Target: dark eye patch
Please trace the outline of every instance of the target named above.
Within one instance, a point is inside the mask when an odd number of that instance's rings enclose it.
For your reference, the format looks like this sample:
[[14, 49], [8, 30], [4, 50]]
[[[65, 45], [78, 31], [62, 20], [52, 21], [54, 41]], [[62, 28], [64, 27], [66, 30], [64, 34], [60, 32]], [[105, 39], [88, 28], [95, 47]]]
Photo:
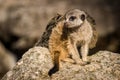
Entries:
[[80, 17], [80, 18], [83, 22], [85, 19], [85, 15], [83, 13]]
[[74, 21], [76, 18], [76, 16], [71, 16], [69, 19], [69, 21]]

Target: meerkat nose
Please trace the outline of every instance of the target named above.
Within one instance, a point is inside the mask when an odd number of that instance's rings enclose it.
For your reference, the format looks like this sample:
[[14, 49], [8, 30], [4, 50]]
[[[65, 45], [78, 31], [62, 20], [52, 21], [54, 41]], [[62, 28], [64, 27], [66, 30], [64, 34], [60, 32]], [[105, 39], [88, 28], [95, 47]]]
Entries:
[[64, 22], [64, 26], [67, 27], [69, 26], [68, 22]]

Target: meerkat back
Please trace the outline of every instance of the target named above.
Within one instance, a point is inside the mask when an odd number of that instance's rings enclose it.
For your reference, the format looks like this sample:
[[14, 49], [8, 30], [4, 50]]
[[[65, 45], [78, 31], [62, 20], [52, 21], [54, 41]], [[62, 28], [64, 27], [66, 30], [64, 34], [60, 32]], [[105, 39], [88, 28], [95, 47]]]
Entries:
[[65, 60], [67, 57], [69, 53], [68, 54], [67, 44], [68, 40], [67, 39], [64, 35], [65, 35], [67, 34], [63, 34], [64, 22], [62, 21], [60, 22], [57, 23], [59, 24], [55, 25], [57, 26], [53, 28], [52, 31], [49, 41], [49, 48], [53, 61], [54, 66], [50, 71], [49, 75], [52, 75], [50, 74], [54, 73], [59, 70], [60, 66], [61, 66], [60, 63], [60, 62]]

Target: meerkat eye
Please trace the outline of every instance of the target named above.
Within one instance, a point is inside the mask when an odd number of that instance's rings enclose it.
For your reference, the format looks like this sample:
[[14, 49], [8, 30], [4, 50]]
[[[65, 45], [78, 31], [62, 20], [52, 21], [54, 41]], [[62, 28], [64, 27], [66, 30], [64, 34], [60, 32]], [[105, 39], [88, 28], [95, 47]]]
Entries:
[[77, 18], [75, 16], [71, 16], [69, 19], [69, 21], [73, 21]]
[[83, 13], [80, 17], [80, 18], [83, 22], [85, 19], [85, 15]]

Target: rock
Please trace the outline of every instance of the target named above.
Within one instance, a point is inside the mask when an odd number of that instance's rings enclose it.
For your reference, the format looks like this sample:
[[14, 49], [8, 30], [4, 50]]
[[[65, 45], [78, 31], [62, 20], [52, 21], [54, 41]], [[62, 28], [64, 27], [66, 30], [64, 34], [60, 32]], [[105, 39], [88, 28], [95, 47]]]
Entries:
[[25, 53], [20, 61], [19, 60], [15, 67], [4, 76], [3, 80], [8, 80], [6, 79], [13, 80], [45, 80], [50, 79], [48, 75], [48, 72], [49, 70], [52, 66], [51, 56], [50, 55], [48, 49], [40, 47], [36, 47], [31, 49]]
[[11, 53], [7, 50], [6, 50], [4, 46], [0, 43], [0, 79], [11, 69], [12, 69], [16, 62], [15, 57], [15, 55], [14, 57], [12, 53]]
[[62, 68], [57, 72], [50, 77], [48, 75], [48, 71], [53, 67], [51, 57], [49, 52], [47, 48], [41, 47], [34, 47], [25, 53], [20, 61], [19, 60], [15, 67], [6, 74], [2, 79], [3, 80], [116, 80], [120, 79], [120, 54], [113, 53], [108, 51], [100, 51], [97, 53], [93, 55], [88, 57], [90, 64], [84, 65], [86, 66], [81, 66], [77, 64], [73, 64], [65, 62], [62, 62]]
[[77, 65], [65, 64], [65, 67], [51, 77], [53, 77], [53, 80], [59, 80], [57, 79], [66, 80], [119, 80], [120, 78], [120, 54], [118, 54], [106, 51], [100, 51], [94, 55], [89, 57], [89, 60], [91, 63], [87, 65], [83, 66]]

